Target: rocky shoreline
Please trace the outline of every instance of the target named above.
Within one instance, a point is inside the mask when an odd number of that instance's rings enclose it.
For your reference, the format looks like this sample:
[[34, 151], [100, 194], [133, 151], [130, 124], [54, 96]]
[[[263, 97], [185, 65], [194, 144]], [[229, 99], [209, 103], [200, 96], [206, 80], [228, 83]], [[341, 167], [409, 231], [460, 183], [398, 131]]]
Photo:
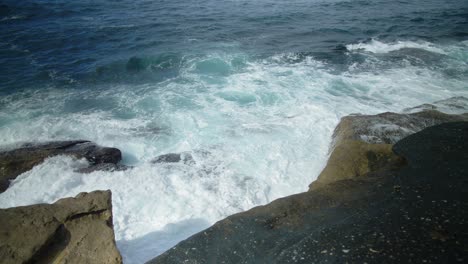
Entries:
[[75, 197], [62, 199], [53, 204], [43, 204], [18, 207], [0, 210], [0, 263], [122, 263], [122, 258], [115, 244], [112, 215], [111, 191], [96, 191], [89, 193], [82, 193]]
[[[311, 184], [308, 192], [292, 195], [229, 217], [183, 241], [148, 263], [277, 263], [414, 262], [463, 262], [468, 260], [468, 230], [466, 217], [468, 208], [467, 182], [468, 172], [468, 98], [456, 97], [434, 103], [405, 109], [404, 113], [384, 113], [376, 115], [352, 115], [343, 117], [334, 132], [328, 163], [316, 180]], [[49, 205], [42, 204], [0, 210], [0, 259], [5, 263], [121, 263], [122, 259], [115, 245], [110, 191], [97, 191], [88, 194], [83, 193], [74, 198], [66, 198]], [[10, 181], [52, 156], [65, 155], [86, 159], [90, 165], [77, 172], [88, 173], [98, 170], [125, 170], [130, 168], [119, 163], [122, 158], [121, 150], [101, 146], [85, 140], [22, 144], [16, 148], [0, 151], [0, 193], [8, 188]], [[152, 160], [152, 164], [172, 162], [194, 163], [191, 153], [167, 153]]]
[[460, 114], [447, 114], [430, 108], [432, 109], [413, 113], [404, 114], [390, 113], [390, 112], [374, 115], [353, 115], [343, 117], [334, 132], [330, 156], [326, 166], [319, 175], [317, 179], [309, 187], [314, 190], [318, 186], [345, 179], [351, 179], [365, 175], [370, 172], [374, 172], [399, 167], [403, 161], [401, 158], [392, 151], [392, 146], [400, 140], [425, 128], [444, 123], [462, 121], [468, 121], [468, 113]]
[[[377, 263], [381, 262], [402, 263], [459, 263], [468, 261], [468, 196], [466, 192], [468, 185], [468, 114], [450, 115], [437, 111], [435, 106], [424, 105], [422, 112], [403, 114], [387, 113], [371, 116], [356, 115], [344, 117], [336, 128], [330, 158], [327, 165], [316, 181], [311, 184], [309, 191], [276, 200], [269, 204], [236, 214], [218, 222], [211, 227], [187, 239], [148, 263]], [[464, 98], [454, 98], [465, 102]]]

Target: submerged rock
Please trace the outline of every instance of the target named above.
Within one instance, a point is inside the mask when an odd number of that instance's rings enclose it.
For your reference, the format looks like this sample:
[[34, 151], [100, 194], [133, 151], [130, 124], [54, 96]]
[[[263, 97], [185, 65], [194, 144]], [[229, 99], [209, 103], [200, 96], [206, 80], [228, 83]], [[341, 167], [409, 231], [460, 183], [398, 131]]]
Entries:
[[82, 168], [76, 171], [76, 172], [88, 174], [96, 171], [111, 171], [109, 172], [116, 171], [124, 171], [129, 169], [133, 167], [124, 165], [120, 164], [106, 163], [102, 163], [100, 164], [93, 165], [91, 166], [86, 168]]
[[[422, 130], [427, 127], [447, 122], [464, 121], [468, 121], [468, 114], [447, 114], [434, 110], [427, 110], [430, 108], [420, 106], [418, 109], [422, 109], [422, 112], [398, 114], [389, 112], [376, 115], [354, 115], [343, 117], [334, 132], [330, 156], [326, 166], [315, 181], [309, 187], [313, 189], [321, 185], [340, 180], [353, 178], [362, 176], [371, 171], [386, 170], [400, 166], [403, 160], [394, 154], [391, 150], [394, 143], [403, 138]], [[436, 101], [435, 105], [449, 104], [453, 106], [456, 105], [463, 107], [464, 99], [468, 101], [468, 99], [457, 97], [446, 100], [437, 102]], [[431, 109], [439, 109], [435, 106]]]
[[2, 263], [115, 263], [122, 263], [122, 259], [115, 243], [112, 218], [111, 191], [97, 191], [89, 193], [82, 193], [75, 197], [62, 199], [53, 204], [42, 204], [5, 209], [0, 209], [0, 258]]
[[194, 164], [195, 162], [191, 154], [189, 153], [184, 152], [182, 153], [170, 153], [162, 155], [159, 156], [152, 160], [151, 163], [177, 163], [181, 162], [185, 164]]
[[348, 178], [321, 185], [311, 191], [279, 199], [267, 205], [256, 207], [248, 211], [233, 215], [180, 243], [148, 263], [380, 263], [384, 262], [401, 263], [451, 263], [468, 261], [466, 246], [468, 242], [468, 225], [466, 217], [468, 213], [468, 180], [468, 122], [453, 122], [427, 128], [396, 143], [392, 151], [406, 161], [388, 170], [370, 171], [363, 177]]
[[0, 152], [0, 192], [5, 191], [9, 185], [9, 181], [14, 179], [20, 174], [32, 169], [35, 166], [43, 162], [46, 158], [58, 155], [69, 155], [78, 158], [85, 158], [93, 165], [104, 163], [118, 163], [122, 157], [120, 150], [116, 148], [102, 147], [95, 144], [89, 141], [81, 140], [74, 141], [61, 141], [42, 143], [27, 143], [22, 145], [15, 149], [3, 151]]

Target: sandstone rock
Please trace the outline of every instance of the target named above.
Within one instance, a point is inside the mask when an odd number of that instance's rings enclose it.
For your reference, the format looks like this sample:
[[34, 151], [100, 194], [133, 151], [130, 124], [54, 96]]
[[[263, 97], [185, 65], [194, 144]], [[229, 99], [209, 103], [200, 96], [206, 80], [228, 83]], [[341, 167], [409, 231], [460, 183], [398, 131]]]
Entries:
[[15, 179], [18, 175], [31, 169], [35, 166], [43, 162], [46, 158], [58, 155], [69, 155], [78, 158], [86, 158], [92, 165], [104, 163], [118, 163], [121, 159], [121, 151], [115, 148], [102, 147], [88, 141], [80, 140], [75, 141], [61, 141], [42, 143], [27, 143], [20, 146], [16, 149], [4, 151], [0, 151], [0, 192], [4, 191], [8, 188], [10, 180]]
[[0, 210], [0, 262], [7, 264], [12, 263], [122, 263], [122, 259], [116, 247], [114, 236], [112, 217], [111, 191], [97, 191], [89, 193], [82, 193], [75, 197], [62, 199], [53, 204], [42, 204], [12, 208]]
[[[447, 114], [434, 110], [428, 110], [425, 108], [416, 108], [424, 110], [422, 112], [408, 113], [401, 114], [388, 112], [376, 115], [354, 115], [343, 117], [334, 132], [330, 156], [326, 166], [316, 180], [309, 186], [311, 190], [321, 185], [344, 179], [349, 179], [362, 176], [371, 171], [384, 170], [400, 166], [404, 161], [395, 155], [391, 150], [394, 143], [407, 136], [415, 133], [427, 127], [447, 122], [464, 121], [468, 121], [468, 114]], [[459, 97], [437, 102], [439, 106], [445, 102], [453, 107], [458, 104], [462, 108], [466, 98]], [[438, 108], [434, 105], [434, 109]]]
[[180, 243], [148, 263], [389, 263], [454, 263], [467, 261], [468, 225], [466, 218], [468, 211], [467, 179], [468, 167], [468, 122], [453, 122], [427, 128], [396, 143], [393, 149], [406, 160], [407, 164], [393, 169], [367, 173], [365, 177], [359, 177], [341, 180], [322, 185], [311, 191], [279, 199], [267, 205], [254, 208], [248, 211], [233, 215]]

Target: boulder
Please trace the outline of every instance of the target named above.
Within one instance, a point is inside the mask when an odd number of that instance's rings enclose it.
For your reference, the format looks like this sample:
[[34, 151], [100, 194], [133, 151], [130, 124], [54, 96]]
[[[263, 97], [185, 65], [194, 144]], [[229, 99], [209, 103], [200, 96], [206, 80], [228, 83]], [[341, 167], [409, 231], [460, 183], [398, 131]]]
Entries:
[[[427, 127], [447, 122], [468, 121], [468, 114], [447, 114], [433, 109], [446, 110], [450, 107], [459, 111], [464, 111], [468, 112], [468, 108], [464, 108], [468, 100], [463, 97], [457, 97], [437, 102], [431, 107], [424, 105], [409, 109], [407, 109], [408, 113], [393, 113], [389, 112], [376, 115], [352, 115], [343, 117], [334, 131], [330, 157], [325, 167], [316, 180], [308, 187], [312, 190], [319, 186], [343, 179], [350, 179], [363, 176], [371, 171], [386, 170], [400, 166], [403, 160], [394, 154], [391, 150], [394, 143], [403, 138], [422, 130]], [[420, 112], [412, 112], [416, 110], [423, 110]]]
[[314, 190], [279, 199], [269, 204], [236, 214], [218, 222], [211, 227], [183, 241], [148, 263], [420, 263], [462, 263], [468, 261], [468, 224], [467, 220], [468, 210], [468, 180], [468, 122], [453, 122], [427, 128], [398, 142], [392, 148], [392, 153], [406, 162], [387, 170], [370, 171], [363, 177], [346, 178], [318, 186]]
[[41, 143], [28, 143], [20, 145], [18, 148], [11, 150], [5, 150], [0, 152], [0, 192], [4, 191], [8, 188], [10, 180], [14, 179], [20, 174], [32, 169], [36, 165], [42, 163], [46, 158], [58, 155], [69, 155], [78, 158], [85, 158], [93, 165], [104, 163], [111, 163], [116, 164], [121, 160], [122, 156], [120, 150], [116, 148], [103, 147], [99, 146], [92, 142], [83, 140], [77, 140], [75, 141], [60, 141]]
[[21, 263], [122, 263], [122, 259], [115, 243], [112, 218], [111, 191], [96, 191], [89, 193], [81, 193], [74, 198], [68, 198], [62, 199], [53, 204], [42, 204], [4, 209], [0, 209], [0, 256], [1, 262], [6, 264]]

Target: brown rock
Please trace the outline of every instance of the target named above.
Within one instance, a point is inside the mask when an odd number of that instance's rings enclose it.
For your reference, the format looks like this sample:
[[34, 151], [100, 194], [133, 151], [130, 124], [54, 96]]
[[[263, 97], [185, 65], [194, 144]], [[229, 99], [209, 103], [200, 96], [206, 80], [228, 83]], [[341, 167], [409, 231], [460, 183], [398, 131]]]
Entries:
[[354, 115], [343, 117], [335, 130], [333, 137], [333, 142], [331, 148], [332, 152], [326, 166], [315, 181], [309, 186], [311, 190], [319, 186], [340, 180], [360, 177], [372, 171], [386, 170], [399, 167], [404, 164], [404, 160], [396, 155], [391, 151], [393, 144], [405, 137], [415, 133], [427, 127], [447, 122], [468, 121], [468, 114], [453, 115], [447, 114], [434, 110], [425, 110], [421, 112], [405, 114], [391, 113], [389, 112], [376, 115]]
[[0, 210], [0, 258], [2, 263], [122, 263], [122, 259], [115, 243], [112, 218], [111, 191], [96, 191], [89, 193], [82, 193], [75, 197], [62, 199], [53, 204], [42, 204], [12, 208]]

